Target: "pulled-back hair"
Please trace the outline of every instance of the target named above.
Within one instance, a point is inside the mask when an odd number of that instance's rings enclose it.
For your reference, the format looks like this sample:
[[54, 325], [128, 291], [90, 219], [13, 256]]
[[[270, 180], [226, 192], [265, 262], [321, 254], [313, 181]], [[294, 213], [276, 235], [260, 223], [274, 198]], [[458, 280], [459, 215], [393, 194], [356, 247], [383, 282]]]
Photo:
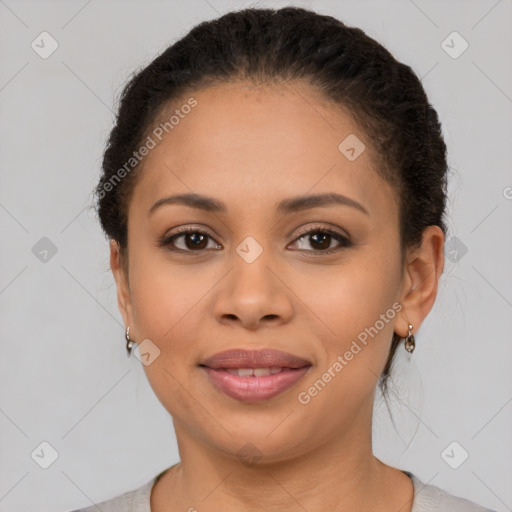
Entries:
[[[118, 242], [122, 251], [126, 251], [128, 204], [143, 163], [135, 160], [132, 154], [139, 148], [169, 105], [193, 91], [212, 85], [244, 80], [259, 84], [301, 80], [312, 85], [329, 100], [347, 109], [366, 136], [365, 142], [373, 153], [375, 169], [396, 191], [399, 204], [400, 251], [403, 258], [405, 248], [420, 245], [425, 227], [437, 224], [446, 235], [445, 214], [447, 172], [446, 149], [436, 111], [430, 104], [419, 79], [409, 66], [397, 61], [385, 48], [358, 28], [347, 26], [336, 18], [293, 6], [280, 9], [247, 9], [226, 14], [217, 19], [200, 23], [133, 76], [123, 90], [114, 127], [111, 132], [103, 159], [103, 172], [96, 189], [97, 208], [102, 226], [107, 236]], [[389, 355], [379, 383], [385, 397], [387, 392], [387, 381], [395, 352], [401, 338], [394, 333]]]

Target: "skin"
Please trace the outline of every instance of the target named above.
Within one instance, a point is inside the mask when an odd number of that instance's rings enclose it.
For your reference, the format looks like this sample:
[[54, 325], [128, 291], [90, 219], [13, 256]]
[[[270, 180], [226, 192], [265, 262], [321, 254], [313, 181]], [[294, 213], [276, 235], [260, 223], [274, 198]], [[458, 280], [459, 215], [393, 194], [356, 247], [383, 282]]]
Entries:
[[[413, 496], [413, 484], [404, 473], [379, 461], [372, 453], [371, 426], [375, 389], [389, 352], [393, 331], [405, 338], [410, 322], [415, 334], [434, 303], [444, 263], [442, 230], [436, 226], [426, 228], [421, 247], [408, 250], [403, 261], [399, 249], [397, 193], [375, 171], [370, 142], [348, 113], [327, 100], [305, 83], [297, 83], [259, 87], [240, 82], [213, 86], [193, 93], [199, 104], [149, 154], [128, 206], [128, 247], [126, 260], [115, 241], [111, 241], [111, 266], [117, 285], [119, 309], [134, 341], [150, 339], [161, 353], [144, 371], [155, 393], [173, 419], [182, 462], [168, 470], [153, 487], [150, 506], [156, 512], [196, 509], [200, 511], [278, 510], [283, 511], [358, 510], [411, 511]], [[295, 354], [313, 363], [311, 369], [295, 386], [268, 401], [246, 404], [231, 398], [214, 388], [197, 364], [208, 356], [232, 348], [254, 349], [272, 348]], [[396, 302], [403, 307], [306, 406], [298, 402], [297, 393], [308, 390], [365, 329], [373, 325]], [[289, 197], [333, 192], [342, 194], [362, 203], [368, 215], [351, 206], [335, 204], [286, 214], [276, 212], [276, 203]], [[226, 213], [213, 213], [179, 204], [165, 205], [148, 214], [153, 203], [169, 195], [192, 192], [214, 198], [226, 204]], [[174, 245], [186, 252], [174, 252], [157, 242], [180, 226], [192, 226], [210, 235], [198, 251], [188, 235], [176, 239]], [[300, 238], [299, 230], [309, 227], [330, 228], [347, 236], [354, 245], [346, 246], [333, 238], [323, 243], [311, 235]], [[367, 148], [355, 161], [349, 161], [337, 147], [350, 134], [356, 134]], [[258, 258], [249, 264], [235, 250], [248, 235], [254, 238], [264, 250]], [[236, 454], [250, 442], [261, 458], [248, 465]], [[326, 255], [324, 247], [338, 250]]]

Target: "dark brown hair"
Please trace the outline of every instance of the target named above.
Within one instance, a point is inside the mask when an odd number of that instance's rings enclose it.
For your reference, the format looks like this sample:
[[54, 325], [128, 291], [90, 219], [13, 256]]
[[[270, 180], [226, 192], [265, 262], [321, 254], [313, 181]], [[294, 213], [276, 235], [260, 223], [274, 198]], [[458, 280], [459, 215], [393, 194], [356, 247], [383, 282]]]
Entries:
[[[358, 28], [347, 26], [336, 18], [301, 8], [289, 7], [280, 9], [247, 9], [226, 14], [217, 19], [200, 23], [133, 76], [122, 92], [116, 120], [108, 141], [103, 160], [103, 173], [96, 189], [97, 207], [102, 226], [107, 236], [119, 242], [122, 252], [127, 248], [127, 213], [129, 201], [142, 166], [132, 156], [141, 146], [159, 118], [172, 102], [195, 90], [214, 84], [245, 80], [256, 83], [301, 80], [311, 83], [329, 100], [347, 109], [362, 129], [370, 143], [371, 154], [378, 155], [375, 170], [394, 187], [399, 204], [399, 224], [402, 258], [405, 248], [421, 244], [423, 230], [430, 225], [438, 225], [446, 235], [445, 214], [447, 170], [446, 150], [437, 113], [429, 102], [420, 80], [410, 67], [398, 61], [381, 45]], [[388, 359], [379, 383], [386, 398], [387, 382], [395, 351], [402, 338], [394, 334]]]

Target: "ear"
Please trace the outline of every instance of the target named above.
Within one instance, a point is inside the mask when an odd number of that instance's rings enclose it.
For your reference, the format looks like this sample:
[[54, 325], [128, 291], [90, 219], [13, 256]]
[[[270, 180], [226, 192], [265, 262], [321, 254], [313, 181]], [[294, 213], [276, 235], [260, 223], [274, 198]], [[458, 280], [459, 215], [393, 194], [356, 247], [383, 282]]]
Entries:
[[127, 267], [121, 255], [119, 243], [114, 240], [110, 240], [110, 265], [116, 284], [117, 290], [118, 306], [123, 318], [125, 327], [130, 326], [133, 328], [131, 301], [127, 271]]
[[422, 322], [432, 308], [437, 295], [438, 283], [444, 267], [444, 233], [439, 226], [431, 225], [424, 230], [421, 246], [408, 251], [405, 260], [404, 277], [401, 292], [400, 302], [403, 307], [395, 324], [395, 332], [402, 337], [407, 336], [409, 323], [413, 325], [413, 333], [417, 332]]

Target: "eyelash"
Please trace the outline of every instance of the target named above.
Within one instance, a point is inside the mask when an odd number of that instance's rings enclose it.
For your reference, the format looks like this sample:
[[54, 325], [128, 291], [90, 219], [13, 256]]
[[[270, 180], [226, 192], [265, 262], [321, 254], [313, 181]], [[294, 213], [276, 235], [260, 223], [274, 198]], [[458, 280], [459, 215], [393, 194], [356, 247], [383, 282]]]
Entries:
[[[316, 234], [326, 234], [330, 236], [341, 244], [333, 249], [319, 250], [305, 250], [308, 252], [317, 253], [317, 255], [328, 255], [338, 251], [343, 248], [351, 247], [353, 244], [347, 237], [335, 231], [323, 226], [312, 226], [299, 233], [294, 242], [309, 235]], [[203, 252], [207, 249], [201, 249], [196, 251], [179, 249], [172, 247], [173, 242], [185, 235], [192, 234], [196, 234], [205, 235], [212, 240], [214, 239], [206, 232], [200, 229], [194, 228], [192, 225], [184, 228], [178, 228], [174, 234], [162, 238], [158, 243], [159, 247], [166, 247], [169, 251], [185, 253]]]

